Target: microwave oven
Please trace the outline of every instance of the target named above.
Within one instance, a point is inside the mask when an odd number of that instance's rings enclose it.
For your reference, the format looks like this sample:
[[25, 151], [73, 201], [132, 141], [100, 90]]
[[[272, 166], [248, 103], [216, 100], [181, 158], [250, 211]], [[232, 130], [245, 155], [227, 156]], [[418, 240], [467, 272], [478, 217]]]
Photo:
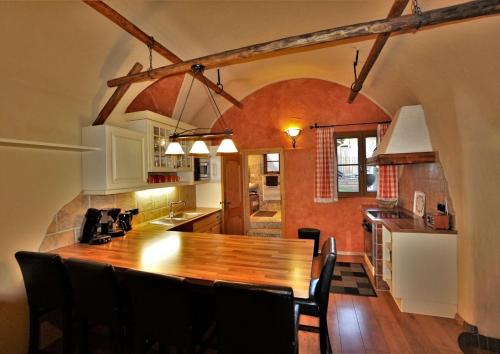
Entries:
[[210, 159], [208, 158], [195, 158], [194, 161], [194, 179], [197, 181], [202, 180], [206, 180], [210, 179]]

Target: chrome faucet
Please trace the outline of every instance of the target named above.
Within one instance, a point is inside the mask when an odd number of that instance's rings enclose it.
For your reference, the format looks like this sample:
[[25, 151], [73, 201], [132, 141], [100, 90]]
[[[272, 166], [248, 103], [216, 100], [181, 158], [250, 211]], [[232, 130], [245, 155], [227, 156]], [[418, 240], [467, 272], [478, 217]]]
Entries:
[[169, 203], [170, 208], [169, 217], [169, 218], [173, 218], [174, 216], [173, 206], [176, 205], [180, 204], [184, 204], [185, 206], [185, 201], [184, 201], [180, 200], [182, 201], [173, 202], [173, 201]]

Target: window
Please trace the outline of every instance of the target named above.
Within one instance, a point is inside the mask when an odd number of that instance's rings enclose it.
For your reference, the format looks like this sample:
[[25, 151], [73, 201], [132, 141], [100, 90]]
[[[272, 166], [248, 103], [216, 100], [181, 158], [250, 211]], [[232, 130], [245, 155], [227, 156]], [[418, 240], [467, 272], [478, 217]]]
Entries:
[[335, 135], [336, 152], [337, 162], [337, 185], [339, 197], [360, 196], [373, 196], [377, 193], [378, 179], [378, 166], [367, 166], [366, 160], [373, 155], [374, 150], [377, 146], [377, 141], [376, 132], [372, 131], [368, 132], [358, 132], [340, 133]]
[[271, 153], [267, 154], [264, 154], [264, 174], [276, 173], [279, 174], [280, 172], [280, 154], [278, 153]]

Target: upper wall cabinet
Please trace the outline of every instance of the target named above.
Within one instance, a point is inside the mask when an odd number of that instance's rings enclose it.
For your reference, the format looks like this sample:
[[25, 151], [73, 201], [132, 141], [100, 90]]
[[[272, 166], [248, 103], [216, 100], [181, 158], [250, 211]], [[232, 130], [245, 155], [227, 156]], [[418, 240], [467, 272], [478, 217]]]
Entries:
[[111, 194], [123, 192], [147, 186], [146, 155], [146, 138], [144, 134], [135, 131], [107, 125], [85, 127], [82, 130], [82, 144], [100, 148], [99, 151], [90, 152], [83, 154], [83, 190], [84, 194]]
[[[169, 136], [174, 133], [177, 122], [170, 118], [148, 111], [143, 111], [126, 114], [130, 128], [145, 134], [147, 142], [147, 170], [150, 172], [187, 172], [193, 170], [193, 158], [187, 154], [191, 147], [191, 142], [187, 141], [181, 141], [181, 144], [186, 154], [181, 156], [166, 156], [165, 153], [169, 140]], [[186, 123], [180, 122], [176, 133], [182, 133], [183, 131], [195, 129], [195, 127]]]

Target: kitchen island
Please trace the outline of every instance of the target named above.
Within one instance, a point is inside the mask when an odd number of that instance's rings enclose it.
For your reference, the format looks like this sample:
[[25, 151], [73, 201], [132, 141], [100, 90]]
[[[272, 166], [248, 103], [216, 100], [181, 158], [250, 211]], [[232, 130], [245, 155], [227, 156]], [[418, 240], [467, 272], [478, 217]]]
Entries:
[[313, 254], [313, 241], [305, 240], [190, 232], [168, 231], [166, 225], [145, 223], [137, 226], [123, 237], [115, 238], [109, 243], [101, 245], [76, 244], [56, 249], [50, 252], [58, 254], [63, 258], [75, 258], [111, 264], [119, 269], [133, 269], [167, 275], [180, 276], [210, 284], [217, 280], [252, 283], [257, 284], [287, 286], [293, 288], [295, 298], [308, 298]]

